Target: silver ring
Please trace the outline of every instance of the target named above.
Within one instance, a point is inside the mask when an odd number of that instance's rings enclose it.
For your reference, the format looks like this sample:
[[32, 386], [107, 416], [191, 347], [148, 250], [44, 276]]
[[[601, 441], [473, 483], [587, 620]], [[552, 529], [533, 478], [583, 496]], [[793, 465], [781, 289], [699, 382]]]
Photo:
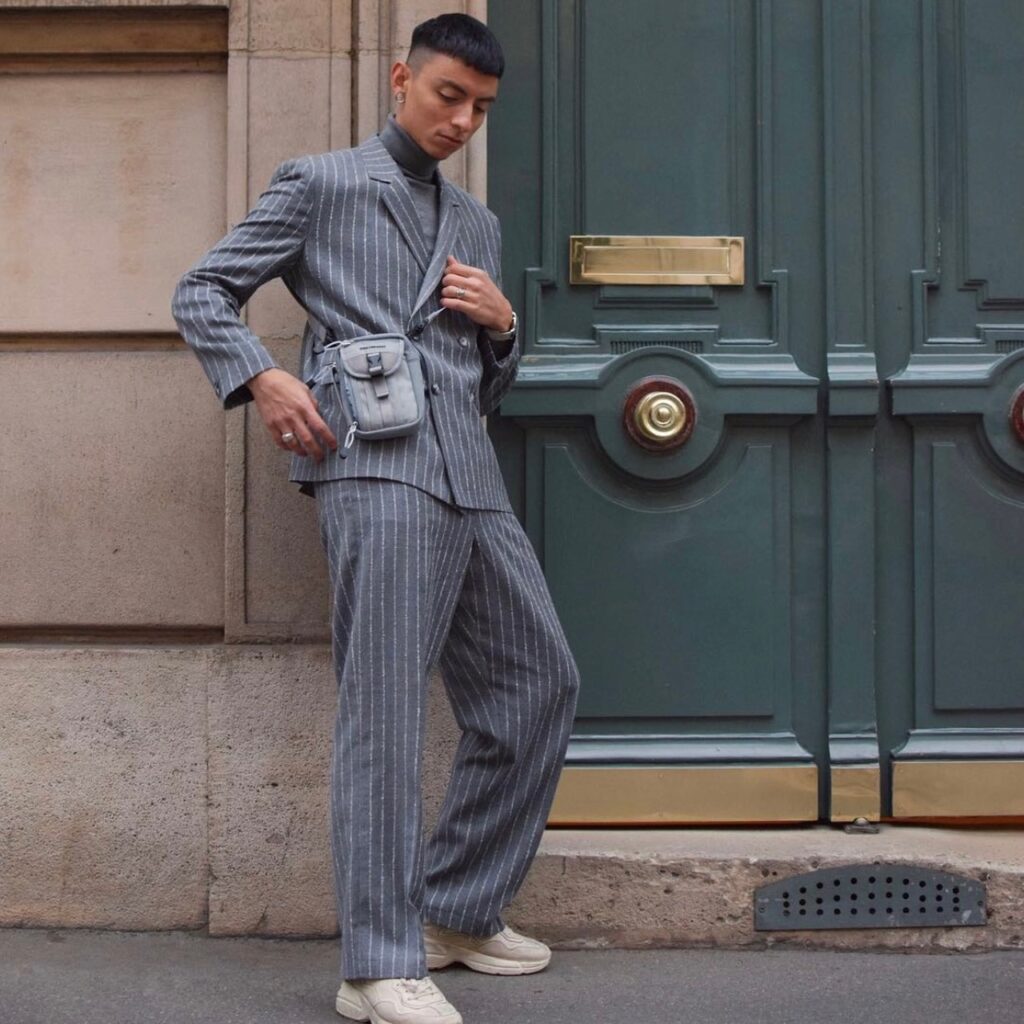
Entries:
[[459, 287], [456, 291], [456, 297], [461, 300], [465, 297], [466, 292], [465, 288]]
[[291, 432], [286, 432], [281, 435], [281, 441], [287, 444], [291, 444], [295, 439], [296, 435]]

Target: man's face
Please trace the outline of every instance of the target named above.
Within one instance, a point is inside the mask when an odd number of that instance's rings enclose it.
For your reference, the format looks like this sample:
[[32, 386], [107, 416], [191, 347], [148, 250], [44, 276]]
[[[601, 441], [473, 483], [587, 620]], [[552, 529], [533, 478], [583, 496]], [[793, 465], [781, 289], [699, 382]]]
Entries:
[[405, 93], [405, 101], [396, 106], [396, 120], [426, 152], [436, 159], [445, 159], [461, 148], [481, 125], [497, 95], [498, 77], [480, 73], [456, 58], [427, 51], [413, 55], [412, 65], [399, 61], [393, 67], [391, 77], [393, 93]]

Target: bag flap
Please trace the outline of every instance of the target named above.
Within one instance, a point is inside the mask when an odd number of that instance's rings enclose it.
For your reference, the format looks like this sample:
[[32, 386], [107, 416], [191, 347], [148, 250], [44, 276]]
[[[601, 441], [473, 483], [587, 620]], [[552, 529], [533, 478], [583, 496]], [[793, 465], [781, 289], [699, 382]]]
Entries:
[[404, 356], [406, 340], [402, 335], [379, 335], [355, 339], [339, 345], [337, 352], [344, 365], [345, 370], [350, 376], [367, 379], [373, 376], [390, 375], [400, 366]]

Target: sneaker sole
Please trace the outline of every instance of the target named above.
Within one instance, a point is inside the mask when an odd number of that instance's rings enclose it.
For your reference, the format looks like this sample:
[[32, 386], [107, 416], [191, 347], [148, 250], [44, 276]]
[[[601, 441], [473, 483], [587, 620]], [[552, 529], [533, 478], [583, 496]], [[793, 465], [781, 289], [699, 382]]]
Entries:
[[[338, 1014], [347, 1018], [363, 1022], [369, 1021], [373, 1024], [392, 1024], [376, 1014], [372, 1007], [367, 1004], [357, 992], [355, 1000], [340, 992], [336, 995], [335, 1009]], [[460, 1015], [457, 1019], [458, 1024], [462, 1024], [462, 1018]]]
[[427, 968], [431, 970], [442, 969], [456, 962], [461, 963], [473, 970], [487, 974], [508, 976], [535, 973], [544, 969], [550, 962], [550, 954], [541, 960], [525, 961], [514, 961], [486, 955], [481, 953], [467, 951], [463, 953], [426, 953]]
[[347, 1018], [359, 1021], [370, 1021], [374, 1024], [378, 1024], [378, 1022], [373, 1020], [373, 1016], [372, 1011], [368, 1011], [361, 1002], [359, 1003], [339, 993], [336, 997], [335, 1008], [337, 1013]]

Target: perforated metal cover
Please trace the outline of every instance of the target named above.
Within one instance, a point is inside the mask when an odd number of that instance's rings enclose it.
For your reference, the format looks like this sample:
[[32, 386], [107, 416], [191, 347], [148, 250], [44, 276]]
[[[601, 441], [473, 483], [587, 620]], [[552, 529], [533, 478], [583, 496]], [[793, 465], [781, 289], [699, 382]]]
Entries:
[[984, 885], [978, 881], [944, 872], [898, 864], [873, 863], [843, 866], [797, 875], [759, 887], [755, 892], [755, 930], [808, 930], [850, 928], [940, 927], [983, 925], [987, 923]]

